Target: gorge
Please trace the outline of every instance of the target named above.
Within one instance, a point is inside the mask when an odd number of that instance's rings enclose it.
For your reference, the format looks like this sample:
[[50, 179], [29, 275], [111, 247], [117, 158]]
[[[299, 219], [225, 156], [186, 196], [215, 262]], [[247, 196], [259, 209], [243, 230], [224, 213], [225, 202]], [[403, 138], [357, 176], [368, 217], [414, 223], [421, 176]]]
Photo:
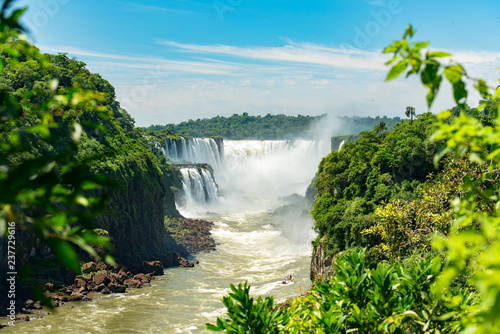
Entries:
[[[247, 281], [252, 285], [252, 295], [273, 295], [278, 302], [299, 295], [310, 286], [309, 271], [311, 251], [311, 241], [314, 237], [312, 222], [308, 215], [290, 216], [273, 214], [275, 208], [288, 204], [306, 207], [300, 199], [313, 178], [320, 159], [330, 151], [330, 140], [261, 141], [253, 140], [236, 141], [217, 139], [181, 139], [167, 141], [164, 152], [180, 170], [184, 194], [177, 197], [176, 204], [180, 213], [187, 217], [207, 219], [214, 222], [212, 235], [218, 245], [215, 252], [198, 254], [195, 259], [201, 262], [194, 268], [169, 268], [165, 270], [165, 275], [151, 282], [151, 287], [129, 290], [126, 294], [97, 296], [91, 302], [69, 303], [58, 308], [55, 314], [28, 322], [21, 323], [15, 328], [5, 328], [4, 333], [15, 332], [20, 329], [31, 332], [57, 333], [62, 332], [86, 333], [89, 328], [94, 333], [152, 332], [181, 333], [206, 333], [205, 325], [226, 311], [219, 299], [229, 292], [229, 285]], [[285, 286], [278, 284], [285, 276], [291, 274], [295, 277], [294, 284]]]

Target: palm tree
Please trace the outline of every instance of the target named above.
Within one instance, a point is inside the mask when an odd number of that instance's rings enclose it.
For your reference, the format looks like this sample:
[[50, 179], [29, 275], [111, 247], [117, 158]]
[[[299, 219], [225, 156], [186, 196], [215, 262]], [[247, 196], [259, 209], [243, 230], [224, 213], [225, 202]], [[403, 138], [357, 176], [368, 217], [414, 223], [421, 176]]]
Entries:
[[406, 116], [410, 118], [411, 122], [410, 124], [412, 124], [412, 120], [414, 115], [415, 115], [415, 108], [410, 106], [409, 105], [406, 109], [406, 113], [405, 111]]
[[374, 131], [378, 134], [382, 134], [382, 140], [383, 138], [383, 132], [388, 129], [387, 128], [385, 122], [382, 120], [380, 120], [380, 123], [374, 127]]

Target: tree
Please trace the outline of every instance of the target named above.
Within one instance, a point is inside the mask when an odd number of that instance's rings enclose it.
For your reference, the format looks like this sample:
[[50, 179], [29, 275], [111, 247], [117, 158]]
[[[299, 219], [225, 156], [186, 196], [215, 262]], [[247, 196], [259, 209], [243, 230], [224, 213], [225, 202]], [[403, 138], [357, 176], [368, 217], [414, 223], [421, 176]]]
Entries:
[[382, 120], [381, 119], [379, 124], [375, 126], [374, 130], [377, 134], [381, 134], [383, 139], [383, 132], [388, 129], [387, 128], [385, 122]]
[[414, 107], [408, 106], [406, 109], [405, 114], [409, 119], [410, 117], [410, 124], [412, 124], [412, 121], [415, 114], [415, 109]]

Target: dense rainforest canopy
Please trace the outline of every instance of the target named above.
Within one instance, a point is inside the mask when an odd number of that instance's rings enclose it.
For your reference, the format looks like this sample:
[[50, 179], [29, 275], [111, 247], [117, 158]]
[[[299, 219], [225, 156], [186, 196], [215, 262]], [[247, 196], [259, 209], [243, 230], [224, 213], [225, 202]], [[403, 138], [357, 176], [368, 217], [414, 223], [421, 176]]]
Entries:
[[388, 129], [392, 129], [395, 124], [400, 121], [399, 117], [390, 118], [386, 117], [361, 117], [353, 116], [335, 117], [331, 118], [327, 115], [315, 116], [292, 116], [280, 114], [278, 115], [252, 116], [246, 113], [240, 115], [236, 114], [229, 117], [218, 116], [208, 119], [189, 120], [178, 124], [152, 125], [145, 129], [156, 132], [165, 131], [188, 137], [214, 137], [219, 136], [228, 139], [237, 140], [246, 139], [269, 140], [278, 139], [311, 138], [320, 133], [326, 132], [337, 135], [345, 135], [356, 134], [362, 131], [371, 130], [382, 121]]
[[366, 246], [375, 241], [362, 236], [360, 232], [373, 224], [371, 216], [377, 206], [391, 198], [413, 199], [420, 184], [425, 181], [428, 174], [434, 171], [433, 158], [440, 144], [429, 140], [436, 119], [435, 115], [429, 113], [420, 116], [412, 122], [408, 121], [396, 124], [392, 131], [381, 133], [370, 131], [362, 132], [359, 139], [352, 143], [344, 145], [340, 151], [334, 151], [320, 162], [316, 185], [318, 193], [313, 215], [319, 240], [324, 237], [329, 250], [335, 253], [354, 246]]

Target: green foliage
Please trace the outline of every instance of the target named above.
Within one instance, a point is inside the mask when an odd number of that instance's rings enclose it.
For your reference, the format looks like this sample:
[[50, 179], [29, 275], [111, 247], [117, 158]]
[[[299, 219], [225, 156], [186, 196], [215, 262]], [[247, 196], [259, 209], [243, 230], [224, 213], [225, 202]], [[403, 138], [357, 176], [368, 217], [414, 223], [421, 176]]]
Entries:
[[[428, 52], [424, 60], [416, 47], [417, 43], [407, 43], [414, 33], [411, 25], [401, 40], [393, 43], [386, 51], [394, 53], [393, 61], [400, 59], [411, 64], [411, 69], [407, 72], [407, 76], [420, 74], [423, 84], [429, 88], [428, 98], [429, 106], [432, 104], [435, 94], [439, 90], [443, 74], [452, 85], [453, 95], [460, 111], [458, 116], [449, 111], [443, 112], [438, 116], [437, 131], [433, 138], [445, 141], [446, 145], [440, 154], [436, 156], [436, 162], [447, 153], [460, 157], [464, 157], [472, 163], [480, 165], [481, 169], [476, 178], [466, 176], [459, 188], [462, 194], [451, 202], [456, 215], [448, 236], [444, 235], [434, 241], [434, 247], [445, 251], [446, 257], [445, 269], [439, 280], [440, 287], [445, 288], [450, 286], [458, 276], [471, 275], [469, 282], [473, 284], [481, 294], [481, 313], [473, 315], [466, 324], [466, 332], [483, 333], [500, 333], [500, 327], [500, 283], [498, 279], [500, 272], [500, 261], [498, 254], [500, 247], [500, 203], [498, 195], [498, 171], [500, 167], [500, 136], [497, 130], [500, 123], [498, 102], [500, 91], [498, 86], [493, 95], [489, 95], [489, 88], [483, 80], [469, 78], [462, 66], [453, 62], [441, 63], [438, 58], [451, 56], [443, 52]], [[478, 118], [467, 112], [465, 101], [468, 93], [465, 87], [464, 78], [470, 79], [482, 97], [491, 101], [482, 104], [478, 110], [487, 110], [488, 117]]]
[[373, 224], [372, 216], [376, 207], [391, 198], [414, 198], [416, 189], [434, 169], [433, 158], [437, 150], [437, 145], [429, 140], [436, 118], [433, 114], [428, 113], [418, 116], [414, 123], [402, 122], [395, 125], [393, 131], [382, 133], [380, 124], [379, 131], [362, 132], [358, 141], [344, 145], [340, 151], [334, 151], [322, 160], [319, 166], [318, 178], [316, 182], [317, 199], [312, 212], [315, 222], [315, 228], [318, 233], [318, 240], [327, 235], [326, 241], [330, 252], [335, 253], [351, 247], [360, 246], [373, 246], [378, 243], [378, 239], [366, 234], [361, 234], [362, 230], [369, 228]]
[[[289, 139], [314, 135], [310, 133], [311, 129], [322, 122], [326, 121], [326, 115], [316, 116], [306, 116], [300, 115], [296, 116], [276, 115], [267, 114], [266, 116], [251, 116], [244, 112], [242, 115], [235, 114], [230, 117], [225, 117], [217, 116], [210, 119], [205, 119], [189, 120], [176, 125], [174, 124], [168, 124], [164, 126], [156, 125], [152, 125], [145, 130], [149, 133], [156, 132], [161, 132], [164, 134], [174, 134], [190, 137], [221, 137], [234, 140], [249, 139], [269, 140], [276, 139]], [[358, 133], [362, 131], [373, 129], [374, 126], [384, 122], [388, 128], [392, 128], [394, 124], [400, 121], [399, 117], [393, 118], [388, 118], [385, 116], [382, 118], [378, 117], [374, 118], [370, 117], [338, 117], [338, 123], [342, 124], [342, 128], [337, 131], [339, 135], [348, 135]]]
[[250, 286], [245, 282], [244, 286], [240, 283], [237, 288], [230, 283], [230, 289], [233, 291], [228, 296], [224, 296], [222, 300], [228, 311], [229, 320], [224, 317], [218, 318], [216, 326], [207, 323], [207, 329], [213, 331], [222, 331], [228, 333], [254, 333], [258, 334], [273, 333], [278, 333], [276, 328], [282, 319], [279, 308], [273, 310], [274, 302], [273, 297], [268, 297], [263, 300], [260, 296], [254, 303], [254, 299], [249, 297]]
[[[392, 258], [403, 258], [412, 253], [417, 249], [422, 252], [430, 250], [432, 240], [437, 234], [448, 235], [448, 231], [456, 217], [456, 213], [453, 209], [451, 203], [455, 198], [464, 196], [462, 185], [466, 182], [473, 182], [483, 189], [490, 187], [499, 188], [497, 171], [494, 175], [495, 179], [481, 181], [483, 173], [487, 172], [488, 166], [470, 161], [464, 158], [448, 158], [442, 171], [436, 175], [431, 175], [424, 185], [419, 189], [416, 200], [406, 200], [391, 198], [388, 203], [376, 209], [373, 219], [375, 225], [361, 233], [382, 238], [382, 243], [373, 248], [370, 252], [379, 252]], [[489, 201], [482, 200], [477, 203], [477, 210], [485, 212], [491, 212], [492, 208]]]
[[441, 270], [441, 257], [421, 259], [410, 266], [382, 263], [371, 269], [366, 266], [365, 250], [348, 252], [339, 256], [334, 266], [336, 275], [327, 282], [316, 282], [309, 295], [292, 300], [289, 306], [281, 307], [272, 305], [272, 296], [263, 300], [259, 297], [256, 301], [249, 297], [249, 288], [246, 283], [236, 288], [231, 284], [232, 293], [222, 299], [227, 309], [227, 317], [218, 317], [216, 325], [207, 324], [208, 330], [230, 333], [408, 333], [458, 333], [462, 328], [462, 322], [470, 312], [475, 312], [477, 308], [475, 301], [477, 296], [463, 289], [452, 289], [445, 293], [436, 286], [435, 281]]
[[[83, 62], [70, 58], [64, 53], [56, 55], [41, 54], [38, 49], [23, 40], [20, 28], [10, 24], [4, 12], [0, 24], [0, 68], [0, 187], [7, 190], [0, 193], [0, 241], [5, 242], [7, 222], [16, 222], [17, 242], [23, 246], [17, 248], [18, 264], [26, 263], [32, 251], [41, 252], [48, 246], [61, 262], [75, 271], [79, 272], [78, 247], [95, 257], [113, 242], [113, 253], [122, 263], [133, 270], [144, 259], [153, 258], [163, 250], [163, 217], [165, 212], [177, 214], [171, 189], [172, 168], [166, 163], [166, 159], [143, 133], [134, 128], [134, 121], [115, 99], [115, 91], [112, 85], [100, 76], [87, 70]], [[94, 234], [95, 226], [107, 230], [109, 235]], [[109, 263], [113, 263], [111, 256], [104, 256]]]
[[393, 58], [385, 64], [392, 66], [386, 78], [386, 82], [392, 80], [403, 74], [408, 69], [406, 76], [419, 75], [422, 83], [428, 90], [427, 101], [430, 108], [441, 85], [444, 76], [452, 86], [453, 96], [457, 104], [461, 109], [465, 109], [465, 102], [468, 94], [464, 79], [468, 79], [474, 82], [475, 88], [481, 95], [484, 99], [488, 97], [488, 88], [484, 80], [470, 78], [461, 64], [450, 62], [445, 64], [440, 62], [440, 58], [447, 58], [451, 56], [449, 53], [440, 51], [427, 51], [424, 56], [421, 51], [429, 45], [429, 42], [410, 42], [416, 31], [409, 24], [401, 40], [391, 43], [384, 51], [384, 53], [393, 53]]
[[[76, 115], [89, 108], [99, 110], [106, 97], [98, 92], [85, 91], [71, 87], [58, 87], [57, 81], [50, 81], [48, 77], [43, 76], [50, 64], [50, 57], [40, 54], [36, 48], [19, 38], [22, 28], [17, 21], [25, 9], [10, 10], [13, 1], [5, 1], [1, 12], [0, 35], [0, 60], [1, 76], [4, 87], [0, 94], [0, 188], [5, 190], [0, 194], [0, 235], [4, 236], [8, 222], [14, 222], [18, 233], [25, 230], [35, 233], [41, 243], [49, 246], [62, 263], [76, 272], [79, 271], [78, 258], [71, 245], [75, 245], [94, 256], [99, 257], [91, 245], [109, 245], [109, 238], [97, 236], [90, 232], [82, 232], [83, 227], [91, 231], [93, 227], [92, 217], [102, 208], [103, 202], [101, 197], [89, 192], [109, 183], [103, 177], [89, 174], [85, 167], [79, 163], [76, 153], [81, 137], [82, 126], [77, 121], [72, 121], [62, 126], [56, 120], [55, 113], [72, 110]], [[10, 17], [5, 16], [7, 11], [11, 12]], [[57, 150], [53, 145], [57, 141]], [[18, 261], [22, 263], [22, 256]]]

